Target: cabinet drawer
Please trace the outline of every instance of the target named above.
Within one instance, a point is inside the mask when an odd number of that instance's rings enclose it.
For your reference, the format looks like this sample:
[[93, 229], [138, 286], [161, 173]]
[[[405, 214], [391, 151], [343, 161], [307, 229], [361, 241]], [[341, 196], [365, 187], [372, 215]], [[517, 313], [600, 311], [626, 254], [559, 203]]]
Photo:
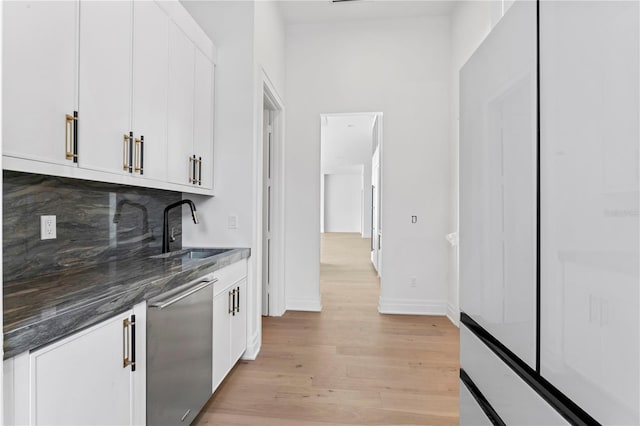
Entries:
[[569, 424], [565, 419], [532, 389], [509, 367], [505, 364], [479, 339], [463, 324], [460, 329], [461, 345], [461, 366], [484, 395], [489, 403], [503, 420], [506, 424], [529, 425], [565, 425]]
[[242, 259], [242, 260], [220, 269], [214, 272], [214, 277], [219, 280], [214, 285], [214, 296], [225, 290], [226, 288], [247, 276], [247, 259]]
[[460, 411], [459, 424], [462, 426], [491, 426], [492, 424], [491, 420], [486, 415], [481, 407], [467, 388], [464, 382], [460, 381], [459, 385], [460, 389]]

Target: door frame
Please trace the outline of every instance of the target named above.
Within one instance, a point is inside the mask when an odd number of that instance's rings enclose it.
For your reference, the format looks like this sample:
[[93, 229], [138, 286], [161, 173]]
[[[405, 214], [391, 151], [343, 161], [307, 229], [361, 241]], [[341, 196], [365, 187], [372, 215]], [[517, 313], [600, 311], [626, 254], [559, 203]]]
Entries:
[[257, 305], [258, 315], [262, 315], [263, 305], [264, 278], [262, 273], [265, 256], [263, 249], [264, 239], [264, 225], [263, 215], [264, 203], [263, 190], [265, 183], [263, 163], [264, 155], [264, 104], [268, 105], [271, 112], [272, 122], [272, 183], [271, 218], [271, 275], [268, 308], [269, 316], [281, 316], [286, 312], [285, 285], [285, 234], [285, 193], [284, 189], [285, 177], [284, 165], [285, 151], [284, 137], [285, 123], [285, 110], [284, 103], [264, 69], [262, 69], [261, 97], [258, 103], [260, 107], [257, 134], [257, 181], [256, 194], [257, 198], [256, 209], [257, 226], [256, 233], [257, 244], [255, 245], [258, 257], [257, 264], [258, 290], [260, 301]]

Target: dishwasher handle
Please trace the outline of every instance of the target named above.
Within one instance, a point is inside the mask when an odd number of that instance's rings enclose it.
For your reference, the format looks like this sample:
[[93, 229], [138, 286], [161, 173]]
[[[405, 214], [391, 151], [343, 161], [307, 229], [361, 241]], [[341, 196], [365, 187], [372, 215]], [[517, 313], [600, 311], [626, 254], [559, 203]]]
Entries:
[[152, 308], [164, 309], [193, 294], [201, 290], [218, 281], [218, 278], [211, 279], [208, 277], [201, 281], [199, 285], [192, 287], [167, 301], [151, 302], [148, 306]]

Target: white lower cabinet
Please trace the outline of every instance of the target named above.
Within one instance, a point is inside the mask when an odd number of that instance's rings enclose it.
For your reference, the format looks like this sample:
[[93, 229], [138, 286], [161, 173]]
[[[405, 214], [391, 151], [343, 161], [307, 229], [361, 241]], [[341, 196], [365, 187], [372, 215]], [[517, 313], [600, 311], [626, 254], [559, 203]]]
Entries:
[[146, 305], [142, 303], [129, 310], [89, 328], [47, 346], [5, 361], [5, 368], [8, 372], [5, 384], [5, 415], [4, 424], [55, 425], [142, 425], [146, 423], [145, 381], [146, 337]]
[[[507, 425], [568, 425], [567, 421], [507, 365], [464, 325], [460, 329], [460, 362], [461, 366], [483, 394], [487, 401]], [[460, 424], [478, 424], [479, 420], [467, 422]]]
[[213, 377], [212, 392], [216, 389], [231, 369], [240, 358], [246, 349], [247, 333], [246, 297], [247, 283], [247, 261], [243, 260], [220, 270], [216, 274], [218, 281], [214, 286], [213, 329]]
[[461, 426], [490, 426], [493, 424], [482, 408], [461, 380], [459, 384], [460, 388], [460, 403], [459, 422]]

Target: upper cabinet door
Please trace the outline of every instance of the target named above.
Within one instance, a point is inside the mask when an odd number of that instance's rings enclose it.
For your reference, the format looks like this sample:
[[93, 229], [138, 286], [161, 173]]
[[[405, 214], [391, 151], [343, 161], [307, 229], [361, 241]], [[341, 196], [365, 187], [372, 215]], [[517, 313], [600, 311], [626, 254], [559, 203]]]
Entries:
[[198, 181], [197, 185], [207, 189], [211, 189], [213, 180], [213, 169], [212, 165], [213, 151], [213, 87], [214, 69], [213, 65], [199, 49], [195, 49], [195, 63], [194, 124], [194, 154], [198, 156], [199, 161], [198, 168]]
[[80, 113], [79, 128], [79, 163], [82, 168], [112, 172], [122, 172], [124, 164], [131, 162], [125, 154], [125, 142], [123, 136], [128, 135], [131, 130], [131, 62], [132, 32], [132, 2], [118, 1], [82, 1], [80, 5], [80, 57], [79, 102]]
[[640, 350], [639, 261], [640, 257], [639, 168], [640, 133], [639, 128], [640, 22], [638, 1], [594, 1], [540, 2], [541, 130], [541, 374], [602, 424], [640, 424], [639, 402]]
[[3, 66], [3, 118], [2, 133], [3, 155], [74, 166], [73, 159], [67, 159], [65, 146], [69, 148], [73, 132], [72, 120], [67, 127], [66, 115], [72, 116], [77, 109], [77, 56], [78, 34], [78, 1], [48, 2], [11, 1], [3, 3]]
[[168, 87], [168, 164], [167, 168], [169, 181], [178, 184], [191, 185], [190, 179], [194, 178], [193, 173], [196, 167], [191, 159], [194, 154], [193, 149], [194, 127], [194, 77], [195, 47], [189, 38], [171, 21], [169, 27], [169, 64]]
[[132, 122], [135, 146], [134, 161], [136, 168], [135, 173], [151, 179], [166, 180], [167, 170], [167, 119], [169, 50], [168, 45], [169, 19], [165, 13], [154, 1], [135, 1], [133, 13], [133, 111]]
[[526, 363], [535, 368], [536, 344], [536, 232], [537, 57], [536, 2], [522, 1], [513, 5], [461, 70], [460, 77], [461, 109], [460, 136], [460, 264], [461, 308]]

